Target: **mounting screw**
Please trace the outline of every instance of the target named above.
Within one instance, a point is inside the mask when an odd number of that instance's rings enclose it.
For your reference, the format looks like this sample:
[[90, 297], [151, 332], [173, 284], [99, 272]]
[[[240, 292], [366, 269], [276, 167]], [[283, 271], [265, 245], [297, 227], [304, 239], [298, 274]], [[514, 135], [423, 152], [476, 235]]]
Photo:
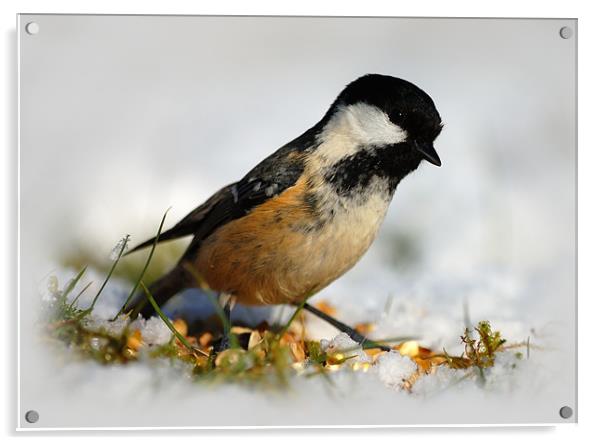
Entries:
[[31, 35], [35, 35], [39, 33], [40, 28], [37, 22], [30, 22], [26, 24], [25, 29], [27, 33]]
[[561, 38], [566, 39], [572, 38], [573, 32], [572, 28], [565, 26], [560, 29], [559, 33], [561, 37]]
[[39, 416], [38, 412], [34, 410], [31, 410], [27, 412], [26, 411], [25, 418], [28, 423], [35, 423], [39, 420]]
[[563, 406], [560, 410], [559, 412], [560, 416], [564, 419], [568, 419], [568, 418], [572, 417], [573, 413], [573, 409], [571, 407], [567, 406]]

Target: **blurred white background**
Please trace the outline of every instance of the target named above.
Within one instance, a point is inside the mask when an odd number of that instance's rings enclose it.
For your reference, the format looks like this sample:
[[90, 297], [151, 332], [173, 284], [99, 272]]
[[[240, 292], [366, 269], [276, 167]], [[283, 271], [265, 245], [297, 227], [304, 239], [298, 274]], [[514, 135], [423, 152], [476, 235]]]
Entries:
[[28, 16], [41, 26], [38, 35], [21, 34], [21, 288], [31, 292], [63, 255], [84, 245], [104, 257], [123, 234], [131, 233], [135, 243], [152, 235], [165, 208], [173, 207], [167, 222], [171, 225], [224, 184], [236, 180], [267, 155], [317, 122], [344, 84], [368, 72], [389, 74], [412, 81], [432, 96], [446, 125], [435, 145], [444, 163], [440, 169], [427, 164], [401, 183], [377, 242], [358, 266], [319, 295], [347, 308], [349, 317], [380, 313], [390, 296], [399, 310], [419, 315], [415, 326], [388, 321], [395, 332], [431, 335], [431, 342], [444, 344], [459, 333], [466, 301], [473, 321], [486, 318], [519, 341], [534, 330], [551, 329], [569, 347], [574, 344], [575, 225], [575, 39], [560, 39], [559, 28], [576, 24], [566, 20], [475, 20], [405, 19], [81, 17]]
[[[446, 126], [436, 145], [444, 164], [440, 169], [426, 164], [401, 183], [381, 233], [374, 247], [352, 273], [322, 293], [334, 297], [351, 290], [383, 295], [428, 284], [441, 285], [437, 292], [460, 300], [493, 278], [500, 309], [504, 298], [520, 298], [527, 312], [571, 299], [574, 277], [575, 143], [574, 39], [560, 39], [559, 28], [573, 23], [559, 20], [501, 20], [264, 18], [58, 17], [33, 17], [40, 27], [38, 35], [22, 35], [21, 154], [22, 241], [24, 260], [33, 252], [40, 268], [26, 279], [45, 276], [48, 262], [56, 262], [67, 252], [88, 246], [103, 257], [126, 232], [137, 242], [152, 236], [164, 210], [172, 206], [167, 225], [171, 225], [224, 184], [238, 179], [264, 157], [318, 121], [336, 95], [352, 79], [369, 72], [389, 74], [411, 80], [433, 97]], [[389, 279], [373, 279], [389, 272]]]

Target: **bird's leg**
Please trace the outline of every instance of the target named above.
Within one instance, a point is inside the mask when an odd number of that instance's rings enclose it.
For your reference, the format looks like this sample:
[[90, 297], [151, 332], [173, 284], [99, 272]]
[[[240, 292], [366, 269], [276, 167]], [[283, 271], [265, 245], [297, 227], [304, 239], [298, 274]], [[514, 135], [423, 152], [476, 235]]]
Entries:
[[220, 295], [220, 304], [223, 304], [223, 313], [225, 320], [223, 324], [223, 336], [215, 352], [220, 352], [228, 349], [231, 347], [230, 340], [231, 313], [234, 302], [233, 298], [228, 295]]
[[367, 349], [372, 348], [378, 348], [384, 351], [390, 351], [391, 347], [373, 342], [361, 334], [351, 327], [337, 320], [313, 306], [306, 303], [303, 306], [304, 309], [320, 318], [343, 332], [348, 334], [351, 338], [353, 340], [359, 343], [362, 347]]

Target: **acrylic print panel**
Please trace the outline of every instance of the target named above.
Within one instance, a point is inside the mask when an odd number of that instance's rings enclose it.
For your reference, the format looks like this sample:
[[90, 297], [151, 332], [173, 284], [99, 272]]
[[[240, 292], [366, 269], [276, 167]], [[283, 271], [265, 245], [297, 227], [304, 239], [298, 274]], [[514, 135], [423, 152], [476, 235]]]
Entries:
[[[20, 226], [19, 427], [24, 428], [170, 427], [548, 423], [576, 421], [575, 269], [576, 153], [576, 21], [564, 19], [464, 19], [21, 15], [18, 20], [20, 85]], [[442, 166], [425, 161], [401, 180], [372, 246], [355, 266], [307, 300], [310, 304], [392, 350], [366, 349], [308, 311], [295, 314], [292, 305], [233, 306], [230, 347], [220, 352], [223, 311], [216, 311], [212, 291], [176, 277], [174, 288], [192, 287], [162, 305], [162, 312], [179, 337], [156, 315], [147, 319], [116, 316], [129, 294], [140, 295], [140, 279], [159, 297], [163, 294], [151, 284], [176, 264], [191, 238], [158, 244], [145, 270], [150, 248], [122, 257], [119, 240], [130, 234], [130, 247], [155, 236], [167, 208], [164, 232], [222, 187], [239, 180], [261, 160], [313, 127], [244, 189], [244, 184], [225, 190], [218, 200], [218, 224], [208, 232], [237, 227], [242, 236], [225, 240], [210, 258], [224, 253], [225, 284], [215, 285], [215, 273], [194, 263], [193, 269], [220, 290], [235, 282], [242, 300], [244, 284], [260, 286], [260, 277], [302, 286], [305, 279], [322, 283], [338, 261], [347, 268], [358, 255], [358, 240], [370, 239], [386, 209], [386, 195], [410, 164], [437, 150]], [[305, 203], [304, 211], [288, 207], [266, 227], [236, 225], [257, 211], [287, 200]], [[405, 79], [416, 86], [371, 76], [353, 95], [348, 91], [321, 120], [344, 86], [370, 72]], [[312, 176], [321, 186], [319, 206], [295, 182]], [[280, 230], [282, 243], [261, 242], [273, 230]], [[438, 120], [434, 106], [445, 124], [437, 138]], [[323, 208], [335, 209], [330, 220]]]

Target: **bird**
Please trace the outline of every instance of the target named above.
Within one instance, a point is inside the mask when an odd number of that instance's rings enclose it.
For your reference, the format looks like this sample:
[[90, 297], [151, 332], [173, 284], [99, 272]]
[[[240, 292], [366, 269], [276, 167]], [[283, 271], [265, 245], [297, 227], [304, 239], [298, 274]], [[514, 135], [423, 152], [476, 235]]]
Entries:
[[[260, 162], [238, 181], [224, 186], [167, 231], [134, 247], [130, 253], [160, 242], [192, 235], [192, 239], [174, 268], [152, 284], [148, 289], [158, 304], [162, 305], [178, 292], [198, 285], [198, 275], [213, 290], [219, 293], [228, 317], [233, 304], [256, 305], [288, 304], [301, 306], [347, 333], [356, 341], [389, 350], [388, 346], [372, 342], [352, 328], [309, 304], [307, 299], [323, 289], [354, 266], [374, 241], [400, 181], [418, 168], [423, 161], [442, 166], [433, 144], [443, 127], [440, 115], [431, 97], [415, 84], [397, 77], [381, 74], [366, 74], [346, 85], [316, 124]], [[132, 316], [150, 317], [155, 311], [140, 293], [126, 307]], [[229, 347], [226, 332], [220, 349]]]

